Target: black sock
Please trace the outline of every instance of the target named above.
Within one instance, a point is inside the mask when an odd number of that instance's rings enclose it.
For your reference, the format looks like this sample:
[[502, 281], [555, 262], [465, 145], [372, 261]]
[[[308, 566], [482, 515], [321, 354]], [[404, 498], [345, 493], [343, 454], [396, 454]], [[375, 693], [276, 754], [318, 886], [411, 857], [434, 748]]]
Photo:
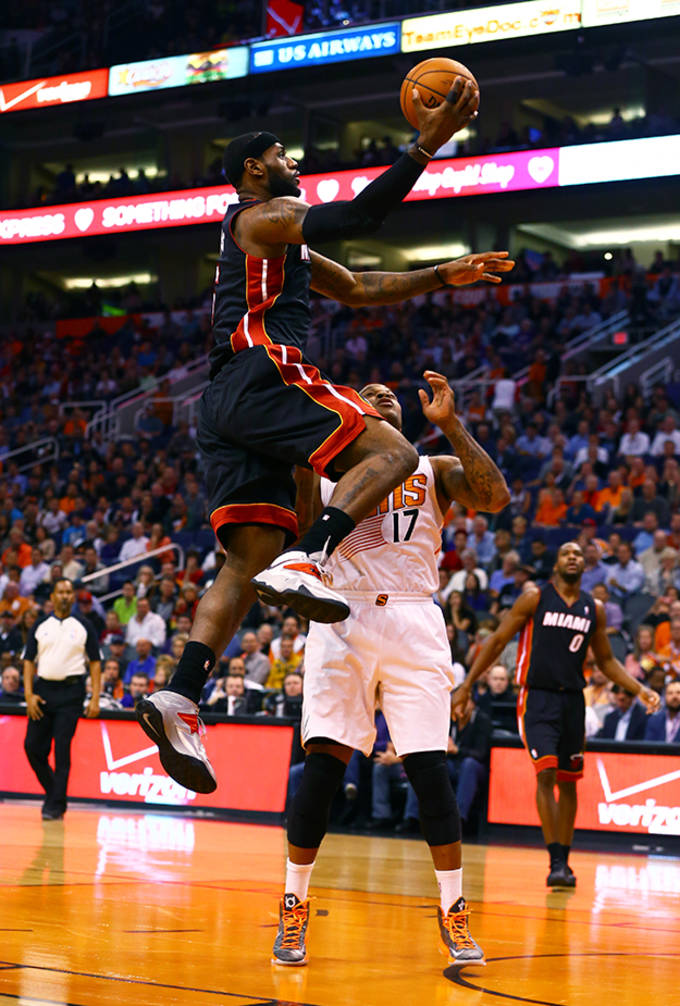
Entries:
[[179, 661], [178, 666], [168, 686], [168, 690], [182, 695], [199, 704], [201, 692], [215, 664], [216, 660], [213, 650], [205, 644], [195, 641], [188, 641]]
[[549, 853], [551, 869], [560, 864], [563, 860], [563, 847], [557, 842], [552, 842], [547, 845], [547, 849]]
[[337, 508], [330, 506], [325, 508], [295, 548], [303, 551], [309, 555], [316, 553], [323, 553], [324, 558], [330, 556], [339, 543], [355, 528], [355, 521], [343, 511]]
[[570, 846], [562, 844], [561, 846], [562, 854], [564, 859], [565, 865], [568, 861], [568, 857], [570, 852]]

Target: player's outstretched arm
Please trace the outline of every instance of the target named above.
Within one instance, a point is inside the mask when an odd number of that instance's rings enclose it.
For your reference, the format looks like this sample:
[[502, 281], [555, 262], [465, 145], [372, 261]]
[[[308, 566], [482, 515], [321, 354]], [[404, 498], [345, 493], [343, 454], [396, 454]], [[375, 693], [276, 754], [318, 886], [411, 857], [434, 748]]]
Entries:
[[430, 385], [433, 395], [432, 402], [423, 388], [418, 391], [424, 415], [431, 423], [440, 428], [451, 444], [458, 457], [438, 457], [431, 459], [437, 480], [438, 487], [447, 507], [454, 500], [472, 509], [495, 513], [503, 509], [510, 501], [510, 493], [505, 479], [500, 470], [481, 446], [467, 430], [456, 413], [454, 393], [444, 376], [432, 371], [425, 371], [424, 377]]
[[608, 678], [628, 691], [636, 695], [646, 706], [648, 713], [656, 712], [660, 706], [660, 696], [627, 673], [623, 665], [617, 660], [612, 651], [610, 641], [606, 631], [606, 616], [603, 604], [599, 601], [595, 601], [596, 615], [596, 629], [591, 641], [591, 645], [598, 667]]
[[485, 640], [464, 681], [454, 692], [452, 698], [452, 714], [459, 708], [464, 708], [474, 684], [480, 676], [493, 666], [505, 647], [535, 613], [540, 595], [539, 589], [531, 589], [520, 595], [494, 632]]
[[419, 123], [419, 138], [398, 160], [369, 184], [352, 200], [311, 207], [294, 197], [280, 197], [268, 200], [245, 211], [239, 228], [249, 243], [264, 246], [307, 243], [312, 245], [318, 242], [362, 236], [377, 231], [385, 218], [408, 194], [438, 148], [476, 116], [479, 105], [479, 93], [470, 81], [457, 78], [446, 100], [434, 109], [426, 109], [416, 94], [414, 104]]
[[461, 286], [480, 281], [499, 283], [502, 277], [496, 274], [509, 272], [516, 264], [507, 257], [507, 251], [481, 253], [413, 272], [376, 272], [354, 273], [337, 263], [315, 252], [311, 252], [312, 269], [311, 288], [330, 298], [354, 307], [389, 304], [399, 302], [447, 286]]

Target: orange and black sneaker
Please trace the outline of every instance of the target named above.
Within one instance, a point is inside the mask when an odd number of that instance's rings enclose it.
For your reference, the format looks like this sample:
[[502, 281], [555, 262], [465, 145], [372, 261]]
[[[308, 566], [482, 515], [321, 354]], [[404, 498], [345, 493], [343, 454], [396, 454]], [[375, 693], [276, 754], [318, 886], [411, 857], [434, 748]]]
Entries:
[[445, 947], [449, 954], [449, 960], [451, 964], [486, 964], [483, 951], [470, 934], [468, 923], [469, 910], [463, 897], [460, 897], [445, 915], [440, 906], [438, 911], [440, 934]]
[[329, 586], [327, 576], [317, 559], [300, 550], [290, 550], [282, 554], [251, 581], [260, 599], [269, 605], [289, 607], [307, 619], [324, 623], [332, 623], [344, 620], [349, 616], [350, 610], [344, 598]]
[[309, 917], [309, 899], [301, 902], [294, 893], [284, 893], [280, 903], [279, 927], [273, 950], [272, 964], [288, 966], [301, 966], [307, 963], [305, 938]]

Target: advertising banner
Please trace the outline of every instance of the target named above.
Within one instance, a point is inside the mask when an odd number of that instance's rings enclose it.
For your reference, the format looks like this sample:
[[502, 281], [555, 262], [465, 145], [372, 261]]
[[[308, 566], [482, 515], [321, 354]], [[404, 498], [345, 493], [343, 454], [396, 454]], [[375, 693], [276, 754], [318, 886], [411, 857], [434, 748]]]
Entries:
[[109, 69], [99, 69], [90, 71], [65, 75], [4, 84], [0, 85], [0, 114], [5, 113], [58, 105], [106, 97], [108, 85]]
[[524, 0], [520, 2], [406, 19], [402, 22], [401, 52], [412, 52], [522, 37], [558, 32], [579, 27], [581, 22], [581, 0], [568, 0], [564, 2], [547, 4], [540, 0]]
[[[68, 789], [69, 797], [132, 802], [150, 805], [208, 807], [221, 809], [280, 813], [285, 805], [293, 730], [291, 726], [262, 724], [215, 724], [206, 726], [205, 747], [218, 779], [218, 788], [212, 794], [198, 794], [186, 789], [167, 776], [161, 767], [156, 746], [151, 744], [135, 721], [80, 719], [72, 747], [72, 765]], [[0, 715], [0, 744], [3, 754], [0, 764], [0, 792], [43, 795], [38, 782], [28, 763], [23, 748], [27, 720], [23, 716]]]
[[[660, 137], [495, 154], [476, 157], [435, 160], [430, 163], [406, 198], [406, 202], [565, 186], [680, 174], [680, 136]], [[0, 245], [14, 244], [216, 222], [220, 221], [237, 196], [231, 186], [217, 186], [146, 195], [0, 212]], [[300, 183], [302, 199], [312, 205], [351, 199], [386, 169], [375, 167], [301, 176]]]
[[109, 96], [115, 96], [216, 81], [246, 76], [248, 72], [248, 46], [240, 46], [203, 52], [111, 66], [109, 78]]
[[583, 26], [587, 27], [627, 22], [647, 20], [680, 14], [680, 0], [582, 0], [582, 18]]
[[[680, 836], [680, 766], [677, 754], [670, 756], [622, 752], [610, 753], [591, 751], [586, 753], [584, 778], [578, 785], [578, 809], [575, 828], [624, 833]], [[491, 759], [488, 820], [493, 823], [528, 825], [540, 825], [535, 805], [535, 770], [525, 749], [493, 747]]]
[[396, 22], [315, 34], [286, 39], [273, 40], [251, 45], [250, 73], [270, 72], [278, 70], [379, 56], [399, 52], [400, 36], [400, 24]]

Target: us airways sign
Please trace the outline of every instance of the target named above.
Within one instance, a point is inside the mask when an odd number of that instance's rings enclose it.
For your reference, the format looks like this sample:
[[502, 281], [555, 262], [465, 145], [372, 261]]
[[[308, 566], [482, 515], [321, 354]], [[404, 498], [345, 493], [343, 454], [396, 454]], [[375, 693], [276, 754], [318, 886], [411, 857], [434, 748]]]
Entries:
[[[669, 746], [669, 755], [640, 754], [625, 752], [586, 752], [584, 778], [578, 785], [578, 806], [576, 828], [653, 835], [680, 836], [680, 769], [677, 755], [678, 745]], [[495, 747], [492, 751], [489, 796], [489, 822], [539, 826], [539, 822], [534, 802], [535, 774], [528, 755], [523, 749]]]
[[[278, 813], [284, 810], [292, 743], [292, 727], [258, 722], [251, 724], [208, 724], [205, 745], [220, 782], [213, 794], [197, 794], [179, 785], [165, 774], [160, 764], [157, 748], [151, 745], [135, 721], [81, 719], [72, 746], [72, 764], [68, 790], [69, 797], [176, 807], [210, 807], [218, 809]], [[25, 756], [23, 745], [26, 728], [26, 716], [2, 715], [0, 719], [0, 792], [6, 794], [43, 795]]]
[[251, 46], [251, 73], [271, 72], [278, 70], [386, 55], [398, 52], [400, 47], [400, 25], [395, 23], [373, 25], [358, 29], [349, 29], [333, 32], [323, 32], [317, 34], [255, 44]]

